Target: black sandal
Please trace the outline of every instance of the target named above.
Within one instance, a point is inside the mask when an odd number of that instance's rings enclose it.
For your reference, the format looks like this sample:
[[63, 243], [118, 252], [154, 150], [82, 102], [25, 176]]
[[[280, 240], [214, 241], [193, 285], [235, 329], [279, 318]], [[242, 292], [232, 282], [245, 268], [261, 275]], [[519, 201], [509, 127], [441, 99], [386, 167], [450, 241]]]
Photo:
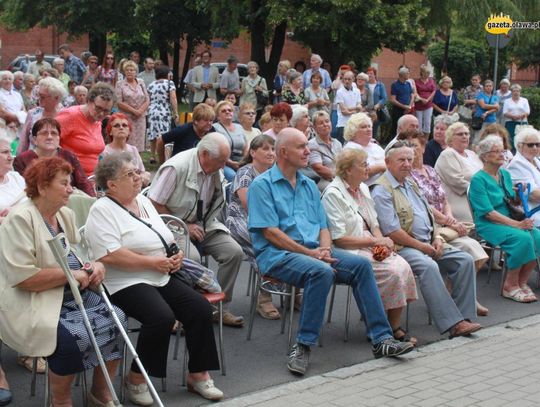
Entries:
[[[409, 342], [413, 343], [414, 346], [416, 346], [416, 338], [412, 338], [408, 333], [406, 330], [401, 327], [397, 327], [397, 328], [393, 330], [393, 335], [394, 339], [399, 341], [400, 342]], [[397, 337], [396, 335], [399, 331], [403, 332], [403, 336]]]

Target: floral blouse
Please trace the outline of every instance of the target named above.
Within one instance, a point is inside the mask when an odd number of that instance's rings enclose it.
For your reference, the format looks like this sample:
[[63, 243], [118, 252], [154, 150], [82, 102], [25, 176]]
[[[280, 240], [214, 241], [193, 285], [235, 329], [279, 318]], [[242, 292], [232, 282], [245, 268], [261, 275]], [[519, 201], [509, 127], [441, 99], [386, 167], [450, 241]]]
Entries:
[[418, 185], [425, 196], [429, 204], [440, 212], [443, 212], [444, 205], [446, 198], [445, 190], [442, 187], [442, 182], [436, 171], [431, 167], [427, 165], [423, 165], [423, 168], [427, 171], [427, 176], [423, 175], [419, 171], [414, 169], [411, 171], [411, 175]]
[[287, 103], [292, 105], [294, 104], [298, 104], [302, 105], [306, 104], [306, 99], [303, 88], [297, 95], [294, 93], [288, 88], [282, 91], [282, 97], [283, 101]]

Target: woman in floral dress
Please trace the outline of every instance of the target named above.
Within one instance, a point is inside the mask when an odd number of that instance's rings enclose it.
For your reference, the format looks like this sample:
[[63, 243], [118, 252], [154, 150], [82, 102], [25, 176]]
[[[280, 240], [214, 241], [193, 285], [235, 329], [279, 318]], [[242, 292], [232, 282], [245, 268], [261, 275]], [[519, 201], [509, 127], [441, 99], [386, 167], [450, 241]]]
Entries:
[[128, 142], [132, 145], [136, 146], [139, 152], [146, 150], [145, 149], [146, 117], [148, 107], [150, 102], [144, 82], [136, 77], [137, 71], [137, 66], [133, 61], [129, 61], [124, 64], [125, 79], [117, 82], [115, 91], [118, 102], [118, 106], [119, 110], [127, 115], [133, 126], [131, 136]]
[[156, 141], [157, 137], [171, 130], [172, 119], [178, 126], [178, 108], [174, 82], [168, 80], [169, 69], [166, 65], [161, 65], [155, 69], [156, 80], [149, 85], [148, 92], [150, 99], [150, 105], [148, 111], [148, 139], [150, 143], [151, 157], [150, 163], [155, 162], [156, 146]]

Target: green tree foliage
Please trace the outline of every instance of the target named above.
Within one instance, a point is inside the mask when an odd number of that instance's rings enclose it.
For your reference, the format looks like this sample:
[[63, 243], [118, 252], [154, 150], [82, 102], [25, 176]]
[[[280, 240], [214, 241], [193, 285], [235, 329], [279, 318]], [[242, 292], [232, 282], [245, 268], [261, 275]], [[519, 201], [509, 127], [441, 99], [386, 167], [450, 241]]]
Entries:
[[533, 125], [536, 129], [540, 129], [540, 88], [534, 88], [531, 87], [527, 88], [523, 88], [521, 93], [523, 97], [527, 98], [530, 106], [531, 113], [528, 118], [529, 124]]
[[1, 14], [0, 22], [10, 29], [26, 30], [38, 26], [45, 27], [51, 25], [56, 26], [59, 32], [65, 32], [75, 37], [85, 34], [89, 34], [91, 43], [99, 44], [100, 50], [95, 49], [92, 51], [100, 56], [104, 53], [105, 37], [108, 32], [115, 32], [121, 35], [128, 35], [134, 26], [134, 11], [135, 3], [131, 0], [117, 0], [110, 2], [100, 2], [84, 0], [64, 0], [60, 1], [44, 0], [0, 0], [0, 7]]
[[[448, 51], [448, 60], [447, 71], [453, 82], [453, 86], [456, 90], [469, 84], [470, 77], [475, 73], [479, 73], [484, 78], [489, 77], [488, 67], [489, 69], [488, 54], [485, 45], [472, 40], [456, 38], [450, 41]], [[428, 47], [427, 52], [429, 59], [433, 65], [437, 74], [441, 72], [444, 61], [444, 50], [445, 46], [443, 42], [436, 42]]]
[[284, 1], [274, 0], [274, 16], [290, 16], [290, 28], [294, 33], [294, 40], [298, 40], [311, 48], [314, 52], [318, 53], [336, 69], [343, 62], [354, 60], [359, 68], [367, 67], [374, 54], [384, 47], [400, 52], [414, 49], [419, 50], [426, 42], [426, 32], [419, 25], [428, 12], [421, 0], [400, 1], [378, 0], [367, 2], [352, 0], [292, 0]]

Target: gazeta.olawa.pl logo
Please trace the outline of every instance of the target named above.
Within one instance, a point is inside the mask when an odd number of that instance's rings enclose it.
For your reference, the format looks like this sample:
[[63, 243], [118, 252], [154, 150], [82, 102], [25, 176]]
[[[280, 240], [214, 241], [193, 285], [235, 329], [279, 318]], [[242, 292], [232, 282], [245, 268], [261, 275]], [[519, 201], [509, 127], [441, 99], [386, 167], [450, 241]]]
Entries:
[[540, 29], [540, 21], [529, 22], [517, 21], [512, 20], [509, 15], [505, 15], [501, 12], [499, 15], [491, 14], [487, 21], [485, 25], [485, 29], [488, 33], [493, 34], [502, 34], [507, 35], [511, 29]]

